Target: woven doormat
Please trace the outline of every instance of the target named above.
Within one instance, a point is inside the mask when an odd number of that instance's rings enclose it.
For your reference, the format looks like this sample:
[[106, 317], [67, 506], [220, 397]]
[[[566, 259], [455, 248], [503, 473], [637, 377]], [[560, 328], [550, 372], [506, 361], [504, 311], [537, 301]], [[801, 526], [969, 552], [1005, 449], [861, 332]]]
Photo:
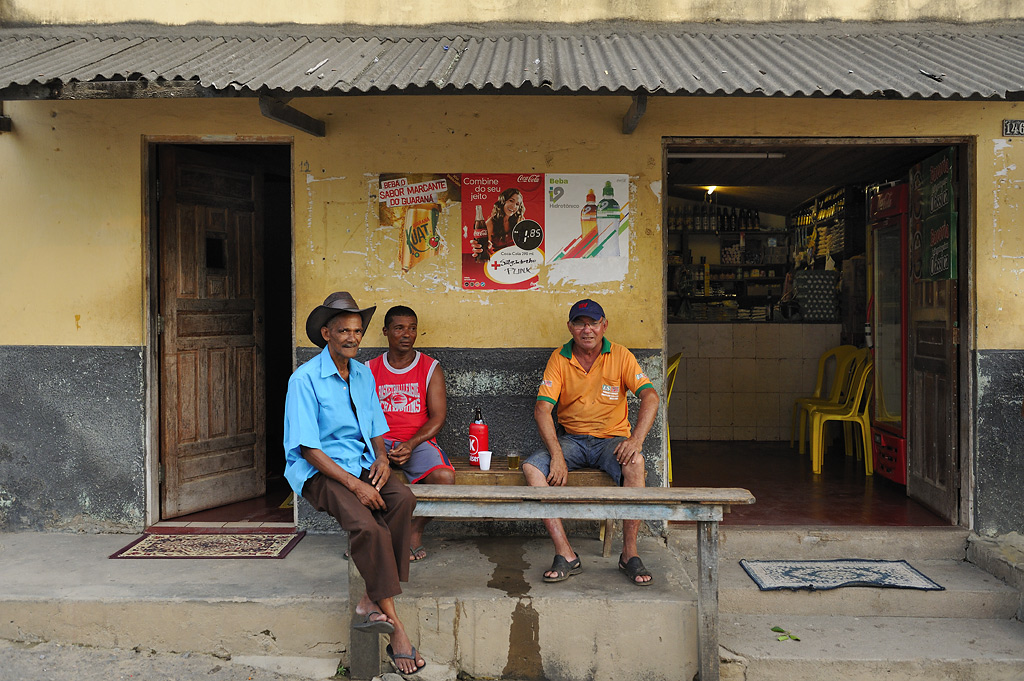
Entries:
[[891, 561], [854, 559], [798, 561], [790, 560], [744, 560], [739, 563], [761, 590], [827, 590], [850, 586], [859, 586], [929, 590], [944, 590], [944, 588], [909, 565], [905, 560]]
[[146, 534], [110, 556], [110, 558], [183, 558], [187, 559], [210, 558], [218, 559], [235, 558], [284, 558], [304, 536], [305, 532], [299, 532], [294, 534], [274, 533], [212, 534]]

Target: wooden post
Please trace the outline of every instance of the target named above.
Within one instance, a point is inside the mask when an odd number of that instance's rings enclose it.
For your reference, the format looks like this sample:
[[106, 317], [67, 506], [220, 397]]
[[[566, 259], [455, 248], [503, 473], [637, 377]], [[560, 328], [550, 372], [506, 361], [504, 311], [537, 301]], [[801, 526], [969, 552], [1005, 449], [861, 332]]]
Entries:
[[698, 560], [698, 656], [700, 681], [719, 681], [720, 671], [718, 619], [718, 523], [711, 521], [699, 521], [698, 526], [697, 556]]
[[350, 626], [362, 621], [364, 616], [356, 614], [356, 607], [365, 592], [365, 584], [351, 556], [351, 549], [349, 545], [348, 573], [350, 617], [349, 672], [349, 678], [353, 681], [368, 681], [381, 674], [381, 656], [380, 635], [359, 632]]

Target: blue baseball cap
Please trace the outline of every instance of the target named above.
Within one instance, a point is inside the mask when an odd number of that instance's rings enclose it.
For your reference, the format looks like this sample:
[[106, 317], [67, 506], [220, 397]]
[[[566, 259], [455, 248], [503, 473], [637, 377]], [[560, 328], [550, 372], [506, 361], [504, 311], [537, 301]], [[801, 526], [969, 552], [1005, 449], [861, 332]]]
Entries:
[[605, 314], [600, 304], [590, 299], [583, 299], [574, 304], [571, 308], [569, 314], [569, 322], [573, 321], [579, 317], [585, 316], [597, 320], [603, 318]]

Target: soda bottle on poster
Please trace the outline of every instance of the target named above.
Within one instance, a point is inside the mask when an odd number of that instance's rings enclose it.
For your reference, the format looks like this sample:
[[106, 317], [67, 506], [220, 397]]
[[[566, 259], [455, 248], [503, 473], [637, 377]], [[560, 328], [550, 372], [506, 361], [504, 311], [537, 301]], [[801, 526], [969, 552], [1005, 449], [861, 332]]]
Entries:
[[438, 210], [428, 207], [417, 206], [409, 208], [405, 213], [400, 254], [401, 264], [403, 271], [407, 272], [414, 266], [424, 261], [436, 253], [438, 242], [436, 226], [438, 218]]
[[621, 220], [621, 209], [614, 196], [614, 189], [610, 181], [606, 181], [602, 194], [602, 198], [597, 207], [597, 219], [599, 251], [597, 255], [601, 257], [611, 257], [619, 255], [619, 245], [618, 232]]
[[490, 245], [487, 230], [486, 223], [483, 217], [482, 209], [482, 205], [477, 205], [472, 237], [481, 250], [474, 257], [477, 262], [486, 262], [489, 258], [489, 247]]
[[473, 423], [469, 426], [470, 464], [474, 466], [479, 466], [479, 451], [485, 451], [489, 449], [488, 436], [488, 427], [483, 421], [480, 408], [475, 408]]
[[590, 189], [586, 197], [586, 203], [581, 210], [581, 230], [583, 237], [592, 231], [597, 229], [597, 221], [598, 209], [596, 201], [596, 197], [594, 189]]

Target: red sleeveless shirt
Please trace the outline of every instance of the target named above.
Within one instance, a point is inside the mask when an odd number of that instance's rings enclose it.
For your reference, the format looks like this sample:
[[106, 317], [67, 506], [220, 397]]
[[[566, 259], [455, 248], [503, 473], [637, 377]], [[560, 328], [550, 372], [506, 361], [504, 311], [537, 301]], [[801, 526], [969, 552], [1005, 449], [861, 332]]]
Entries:
[[377, 393], [389, 427], [389, 432], [385, 438], [403, 442], [413, 437], [429, 418], [427, 407], [427, 387], [434, 371], [438, 364], [437, 360], [416, 351], [413, 362], [406, 368], [396, 370], [387, 363], [387, 352], [367, 362], [376, 382]]

